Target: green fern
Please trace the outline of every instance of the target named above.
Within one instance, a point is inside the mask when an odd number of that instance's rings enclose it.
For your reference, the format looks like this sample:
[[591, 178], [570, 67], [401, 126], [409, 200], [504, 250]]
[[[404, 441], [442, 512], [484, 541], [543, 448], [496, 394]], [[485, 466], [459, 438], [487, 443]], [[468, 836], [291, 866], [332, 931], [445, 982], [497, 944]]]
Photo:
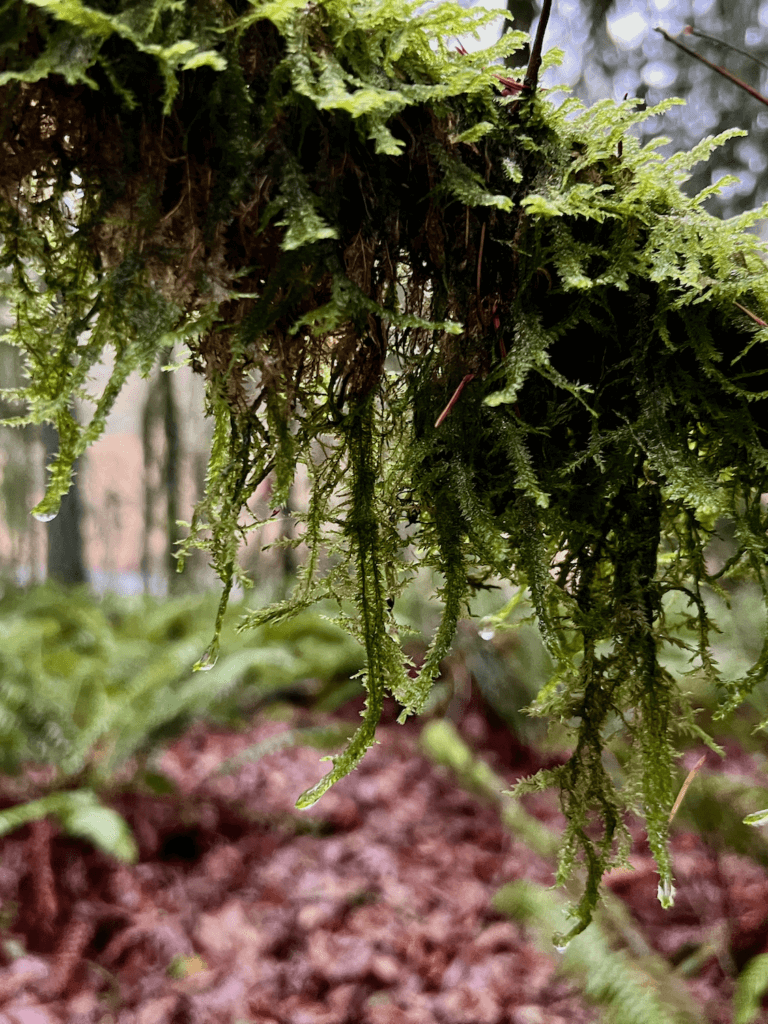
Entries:
[[[700, 1019], [701, 1013], [682, 984], [671, 973], [665, 962], [648, 948], [629, 922], [625, 910], [613, 899], [609, 899], [607, 908], [601, 911], [594, 927], [563, 946], [561, 970], [580, 984], [586, 998], [600, 1010], [601, 1018], [614, 1024], [692, 1024]], [[541, 948], [548, 948], [551, 931], [560, 931], [566, 911], [563, 898], [541, 886], [521, 880], [504, 886], [494, 897], [495, 909], [533, 928]], [[617, 948], [617, 932], [628, 934], [638, 948]]]
[[335, 626], [316, 615], [301, 615], [282, 627], [264, 627], [259, 634], [237, 638], [230, 615], [225, 626], [226, 653], [209, 674], [197, 674], [191, 670], [210, 628], [211, 602], [208, 598], [181, 598], [156, 607], [152, 601], [105, 600], [101, 605], [82, 592], [66, 594], [45, 586], [0, 605], [0, 755], [0, 771], [18, 777], [29, 763], [47, 764], [55, 768], [50, 794], [0, 812], [0, 830], [9, 830], [33, 819], [55, 814], [66, 831], [84, 836], [121, 859], [129, 858], [130, 841], [127, 826], [97, 800], [94, 792], [107, 790], [132, 756], [139, 772], [149, 753], [202, 715], [217, 719], [267, 699], [302, 680], [329, 681], [360, 669], [363, 651]]

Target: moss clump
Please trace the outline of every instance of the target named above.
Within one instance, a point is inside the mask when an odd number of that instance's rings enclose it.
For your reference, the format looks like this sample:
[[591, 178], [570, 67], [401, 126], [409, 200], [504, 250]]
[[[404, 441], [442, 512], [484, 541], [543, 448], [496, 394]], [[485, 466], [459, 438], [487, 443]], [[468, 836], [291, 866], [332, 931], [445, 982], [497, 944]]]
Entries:
[[[734, 519], [739, 550], [724, 572], [748, 571], [765, 587], [766, 357], [768, 294], [762, 248], [749, 229], [759, 212], [721, 223], [681, 190], [687, 170], [727, 136], [666, 160], [634, 139], [632, 127], [655, 112], [605, 101], [590, 109], [500, 85], [492, 62], [525, 42], [513, 31], [484, 55], [456, 52], [444, 42], [494, 16], [445, 4], [425, 14], [401, 0], [110, 2], [6, 4], [0, 19], [0, 96], [0, 229], [16, 323], [7, 336], [26, 353], [30, 385], [14, 394], [28, 403], [27, 421], [55, 421], [62, 444], [39, 515], [52, 514], [69, 484], [72, 462], [96, 435], [129, 371], [148, 371], [169, 342], [182, 341], [208, 384], [208, 411], [216, 421], [206, 491], [181, 550], [207, 548], [225, 584], [217, 629], [238, 570], [239, 516], [261, 479], [274, 472], [280, 505], [299, 462], [309, 466], [313, 487], [303, 535], [310, 553], [291, 601], [248, 615], [243, 626], [276, 620], [329, 595], [358, 609], [344, 624], [366, 645], [368, 703], [363, 722], [324, 780], [298, 800], [304, 807], [356, 765], [373, 739], [385, 691], [393, 693], [408, 714], [421, 710], [470, 593], [494, 575], [530, 589], [544, 638], [559, 667], [533, 708], [574, 725], [574, 752], [568, 763], [524, 785], [559, 785], [568, 822], [559, 875], [583, 859], [589, 875], [571, 933], [587, 926], [602, 872], [626, 851], [625, 811], [644, 813], [663, 888], [672, 888], [666, 842], [677, 734], [697, 729], [686, 696], [662, 666], [666, 596], [681, 591], [688, 600], [692, 664], [720, 683], [708, 652], [704, 588], [717, 586], [703, 555], [717, 517]], [[419, 674], [405, 671], [392, 606], [418, 564], [442, 572], [443, 620]], [[91, 423], [80, 427], [69, 414], [71, 396], [86, 392], [89, 370], [111, 348], [117, 366]], [[618, 726], [632, 741], [621, 789], [604, 768], [602, 754]], [[724, 691], [724, 710], [737, 704], [768, 666], [765, 650], [747, 678]], [[202, 661], [216, 658], [217, 638]]]

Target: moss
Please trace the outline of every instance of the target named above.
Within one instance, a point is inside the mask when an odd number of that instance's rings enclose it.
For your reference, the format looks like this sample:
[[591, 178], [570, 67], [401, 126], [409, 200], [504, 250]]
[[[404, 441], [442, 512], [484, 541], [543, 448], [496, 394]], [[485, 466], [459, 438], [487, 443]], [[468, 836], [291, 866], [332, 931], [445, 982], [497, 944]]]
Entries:
[[[183, 342], [208, 386], [208, 411], [216, 421], [206, 490], [181, 549], [208, 548], [225, 586], [214, 639], [199, 667], [214, 660], [227, 596], [238, 579], [239, 517], [260, 481], [273, 472], [279, 500], [300, 462], [310, 466], [313, 489], [305, 524], [309, 556], [291, 601], [247, 615], [243, 626], [278, 620], [326, 595], [357, 606], [357, 618], [341, 618], [367, 649], [365, 720], [324, 781], [299, 800], [304, 806], [356, 765], [373, 738], [384, 691], [394, 692], [407, 714], [421, 710], [469, 595], [495, 574], [529, 590], [557, 671], [532, 708], [573, 725], [575, 746], [569, 763], [524, 785], [559, 784], [568, 823], [559, 877], [583, 860], [589, 876], [572, 931], [587, 926], [605, 869], [625, 854], [627, 810], [644, 814], [665, 891], [672, 887], [666, 843], [677, 732], [696, 729], [685, 693], [659, 663], [668, 636], [663, 613], [665, 594], [683, 592], [696, 637], [690, 658], [721, 685], [708, 651], [704, 588], [718, 586], [703, 556], [717, 518], [733, 519], [739, 550], [728, 569], [753, 574], [765, 593], [766, 358], [768, 295], [763, 250], [750, 229], [761, 212], [719, 222], [680, 189], [688, 170], [726, 136], [666, 161], [632, 135], [634, 125], [657, 112], [605, 101], [588, 110], [522, 90], [502, 97], [492, 62], [526, 42], [512, 31], [485, 54], [461, 54], [444, 43], [491, 16], [445, 4], [425, 14], [401, 0], [295, 0], [104, 3], [7, 3], [0, 13], [0, 37], [16, 40], [0, 52], [0, 229], [16, 322], [7, 335], [27, 356], [26, 422], [56, 422], [62, 445], [39, 516], [55, 512], [76, 458], [97, 435], [128, 372], [147, 372], [171, 342]], [[404, 672], [391, 606], [418, 564], [442, 572], [443, 620], [420, 672]], [[90, 368], [113, 348], [117, 367], [90, 423], [80, 427], [68, 413], [71, 397], [85, 392]], [[630, 739], [622, 786], [603, 768], [603, 753], [618, 726]], [[723, 711], [736, 705], [768, 668], [768, 647], [745, 679], [722, 687]]]

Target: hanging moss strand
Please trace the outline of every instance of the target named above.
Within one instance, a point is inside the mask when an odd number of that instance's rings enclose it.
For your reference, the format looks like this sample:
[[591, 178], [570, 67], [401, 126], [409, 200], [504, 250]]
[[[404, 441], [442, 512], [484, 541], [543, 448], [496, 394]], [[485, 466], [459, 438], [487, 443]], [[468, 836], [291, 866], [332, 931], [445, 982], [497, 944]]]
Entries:
[[344, 424], [351, 477], [351, 504], [344, 528], [356, 555], [357, 587], [356, 599], [366, 653], [366, 667], [362, 677], [367, 691], [363, 721], [350, 740], [343, 754], [331, 758], [334, 767], [317, 784], [303, 793], [295, 805], [303, 809], [315, 803], [331, 785], [354, 769], [375, 740], [376, 727], [381, 717], [387, 679], [387, 647], [391, 642], [386, 629], [384, 576], [379, 549], [379, 519], [376, 506], [379, 445], [374, 428], [375, 419], [374, 396], [369, 396], [347, 416]]

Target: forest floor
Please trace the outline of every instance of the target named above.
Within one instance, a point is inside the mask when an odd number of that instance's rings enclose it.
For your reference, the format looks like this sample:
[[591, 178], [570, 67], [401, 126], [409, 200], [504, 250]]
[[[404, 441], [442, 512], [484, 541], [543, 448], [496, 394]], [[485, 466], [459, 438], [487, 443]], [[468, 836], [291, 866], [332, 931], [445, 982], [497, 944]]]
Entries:
[[[524, 878], [550, 887], [554, 865], [538, 857], [502, 824], [497, 808], [466, 793], [451, 774], [421, 753], [418, 720], [397, 726], [392, 709], [362, 766], [305, 812], [294, 809], [296, 797], [326, 770], [316, 749], [283, 749], [224, 776], [217, 767], [248, 746], [288, 728], [286, 722], [262, 721], [238, 732], [198, 724], [164, 750], [160, 766], [179, 791], [165, 797], [118, 790], [105, 800], [130, 822], [140, 853], [134, 866], [119, 863], [44, 821], [26, 826], [0, 840], [0, 920], [3, 959], [0, 969], [0, 1024], [516, 1024], [586, 1024], [602, 1018], [562, 969], [562, 954], [536, 939], [526, 927], [494, 911], [492, 897], [507, 882]], [[632, 852], [633, 869], [614, 872], [607, 884], [624, 902], [644, 939], [672, 965], [682, 965], [693, 951], [705, 951], [682, 984], [697, 1008], [700, 1024], [732, 1024], [734, 975], [750, 957], [766, 949], [768, 932], [768, 872], [750, 860], [711, 852], [697, 835], [676, 830], [672, 842], [678, 895], [673, 909], [664, 912], [656, 899], [657, 877], [640, 828]], [[520, 748], [470, 701], [456, 725], [472, 746], [509, 784], [542, 764], [534, 752]], [[562, 823], [555, 794], [526, 798], [528, 811], [555, 830]], [[357, 722], [359, 703], [339, 714]], [[0, 791], [0, 805], [12, 803], [12, 793]], [[293, 721], [308, 721], [309, 712], [296, 710]], [[712, 935], [728, 936], [707, 950]]]

